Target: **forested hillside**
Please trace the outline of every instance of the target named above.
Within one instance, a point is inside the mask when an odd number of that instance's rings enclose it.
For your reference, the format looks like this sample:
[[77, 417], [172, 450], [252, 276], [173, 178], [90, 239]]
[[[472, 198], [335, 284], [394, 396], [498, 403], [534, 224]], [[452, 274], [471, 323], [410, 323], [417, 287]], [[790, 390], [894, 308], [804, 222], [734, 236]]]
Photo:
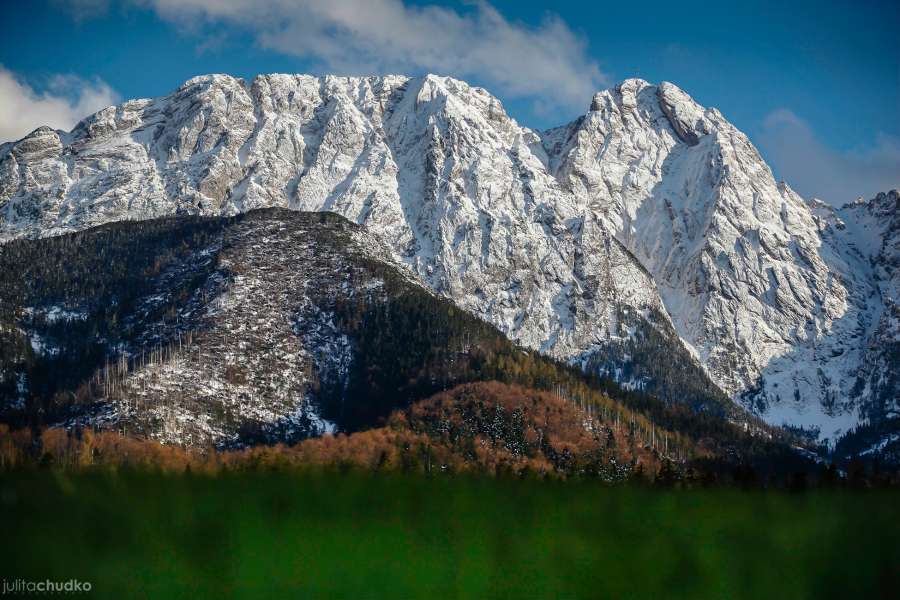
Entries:
[[[643, 454], [685, 465], [691, 461], [751, 463], [766, 469], [781, 461], [783, 469], [803, 468], [803, 461], [788, 445], [796, 441], [735, 408], [727, 412], [670, 393], [661, 399], [641, 391], [628, 391], [609, 380], [517, 346], [493, 327], [424, 288], [388, 260], [380, 245], [360, 228], [335, 215], [267, 209], [229, 218], [184, 217], [107, 225], [84, 232], [41, 240], [9, 242], [0, 252], [0, 293], [3, 299], [2, 411], [11, 428], [59, 426], [75, 431], [110, 431], [193, 448], [237, 449], [260, 444], [293, 443], [327, 433], [365, 431], [408, 419], [403, 435], [437, 435], [403, 410], [428, 397], [466, 382], [498, 381], [544, 392], [575, 407], [569, 426], [584, 427], [584, 420], [617, 432], [627, 431], [635, 450], [617, 460], [633, 469]], [[457, 439], [446, 450], [455, 456], [461, 452]], [[558, 471], [557, 459], [536, 451]]]

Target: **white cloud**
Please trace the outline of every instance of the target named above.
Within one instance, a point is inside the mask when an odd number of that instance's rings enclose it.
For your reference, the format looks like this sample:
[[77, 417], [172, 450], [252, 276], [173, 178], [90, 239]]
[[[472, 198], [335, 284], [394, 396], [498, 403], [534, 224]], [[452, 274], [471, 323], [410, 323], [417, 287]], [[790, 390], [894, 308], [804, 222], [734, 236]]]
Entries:
[[778, 174], [804, 197], [817, 197], [839, 206], [860, 196], [870, 198], [879, 192], [900, 187], [900, 138], [881, 134], [869, 147], [843, 152], [835, 151], [820, 140], [807, 122], [790, 110], [782, 108], [769, 114], [763, 124], [763, 131], [758, 141]]
[[437, 6], [409, 6], [400, 0], [134, 0], [138, 4], [152, 7], [160, 17], [189, 30], [222, 23], [249, 30], [261, 46], [286, 54], [314, 60], [327, 72], [346, 74], [404, 73], [421, 74], [427, 72], [475, 79], [508, 97], [542, 99], [561, 107], [582, 109], [588, 105], [593, 94], [608, 81], [587, 53], [585, 42], [560, 19], [549, 14], [537, 28], [509, 21], [485, 1], [476, 1], [464, 12]]
[[119, 97], [106, 83], [99, 79], [88, 81], [72, 75], [57, 75], [49, 79], [46, 91], [39, 93], [30, 86], [17, 78], [15, 74], [0, 65], [0, 142], [17, 140], [43, 124], [56, 129], [69, 130], [81, 119], [101, 109], [119, 102]]

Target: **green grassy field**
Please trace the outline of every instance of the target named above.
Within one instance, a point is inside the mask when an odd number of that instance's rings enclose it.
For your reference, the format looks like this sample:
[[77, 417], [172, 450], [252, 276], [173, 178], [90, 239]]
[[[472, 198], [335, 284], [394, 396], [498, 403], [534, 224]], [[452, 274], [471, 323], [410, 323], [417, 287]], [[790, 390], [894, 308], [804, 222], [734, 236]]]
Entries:
[[900, 494], [887, 492], [786, 494], [730, 491], [671, 491], [607, 488], [593, 484], [510, 481], [255, 474], [209, 477], [138, 474], [68, 474], [41, 471], [0, 476], [0, 497], [4, 543], [0, 544], [0, 568], [5, 578], [91, 581], [93, 598], [442, 598], [446, 597], [611, 598], [751, 598], [770, 599], [894, 597], [900, 588]]

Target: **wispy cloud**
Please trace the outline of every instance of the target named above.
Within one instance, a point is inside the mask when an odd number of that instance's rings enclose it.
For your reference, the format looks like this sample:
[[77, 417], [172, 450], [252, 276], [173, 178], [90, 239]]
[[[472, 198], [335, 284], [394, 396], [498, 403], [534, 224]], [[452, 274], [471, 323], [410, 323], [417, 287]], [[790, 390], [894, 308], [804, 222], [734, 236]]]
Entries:
[[504, 96], [512, 98], [530, 98], [569, 109], [583, 109], [597, 90], [609, 82], [596, 63], [588, 56], [585, 40], [558, 17], [549, 15], [536, 27], [508, 20], [486, 1], [476, 1], [464, 12], [434, 5], [414, 6], [397, 0], [132, 0], [138, 4], [151, 7], [161, 18], [194, 32], [208, 25], [225, 24], [250, 31], [262, 47], [311, 60], [328, 72], [350, 74], [403, 73], [421, 74], [429, 72], [479, 80]]
[[789, 109], [782, 108], [770, 113], [764, 121], [762, 134], [758, 141], [777, 173], [804, 197], [817, 197], [836, 205], [841, 205], [860, 196], [868, 199], [878, 192], [900, 187], [900, 138], [881, 134], [867, 147], [845, 152], [836, 151], [821, 141], [807, 122]]
[[120, 100], [119, 95], [100, 79], [87, 80], [71, 75], [56, 75], [48, 80], [46, 91], [38, 92], [21, 80], [12, 72], [0, 65], [0, 142], [19, 139], [39, 126], [46, 125], [58, 129], [69, 130], [81, 119], [98, 110], [116, 103]]

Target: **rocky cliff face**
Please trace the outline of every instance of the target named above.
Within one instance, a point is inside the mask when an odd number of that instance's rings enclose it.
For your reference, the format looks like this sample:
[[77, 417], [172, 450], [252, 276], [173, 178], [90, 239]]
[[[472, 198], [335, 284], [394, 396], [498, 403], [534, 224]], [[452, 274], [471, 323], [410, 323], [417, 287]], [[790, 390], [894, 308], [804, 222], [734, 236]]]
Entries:
[[900, 196], [900, 192], [893, 190], [866, 201], [856, 201], [836, 211], [838, 218], [828, 222], [829, 233], [835, 231], [829, 241], [860, 266], [853, 271], [858, 291], [867, 294], [862, 303], [867, 319], [860, 318], [860, 324], [868, 325], [867, 329], [857, 328], [856, 339], [863, 342], [858, 374], [850, 396], [868, 399], [860, 407], [861, 416], [866, 420], [874, 422], [900, 418], [900, 304]]
[[0, 239], [52, 235], [110, 221], [176, 214], [231, 214], [266, 206], [339, 213], [369, 228], [420, 281], [491, 323], [522, 344], [618, 377], [628, 384], [658, 390], [675, 380], [640, 364], [647, 344], [670, 346], [678, 364], [696, 363], [724, 393], [755, 408], [770, 421], [820, 428], [823, 436], [834, 437], [862, 419], [897, 407], [876, 399], [895, 390], [896, 357], [881, 349], [896, 346], [896, 226], [896, 195], [835, 211], [805, 201], [776, 180], [752, 144], [716, 110], [703, 108], [674, 85], [631, 80], [596, 95], [587, 114], [567, 126], [541, 133], [519, 126], [488, 92], [449, 78], [261, 76], [251, 82], [217, 75], [194, 78], [167, 98], [133, 101], [96, 113], [67, 134], [41, 127], [23, 140], [0, 147]]
[[[829, 437], [846, 430], [868, 413], [873, 387], [861, 382], [860, 366], [871, 363], [889, 339], [897, 339], [887, 324], [877, 325], [886, 302], [878, 281], [891, 279], [890, 257], [897, 255], [887, 237], [890, 226], [845, 227], [840, 219], [859, 220], [857, 213], [881, 212], [878, 221], [896, 220], [896, 203], [880, 201], [856, 204], [835, 213], [815, 202], [807, 203], [783, 183], [779, 184], [747, 137], [727, 122], [717, 110], [703, 108], [675, 86], [630, 80], [595, 97], [588, 115], [545, 136], [555, 176], [609, 226], [610, 231], [649, 269], [680, 337], [693, 349], [714, 380], [728, 393], [750, 405], [773, 422], [820, 428]], [[896, 372], [896, 360], [882, 359], [878, 373]]]

